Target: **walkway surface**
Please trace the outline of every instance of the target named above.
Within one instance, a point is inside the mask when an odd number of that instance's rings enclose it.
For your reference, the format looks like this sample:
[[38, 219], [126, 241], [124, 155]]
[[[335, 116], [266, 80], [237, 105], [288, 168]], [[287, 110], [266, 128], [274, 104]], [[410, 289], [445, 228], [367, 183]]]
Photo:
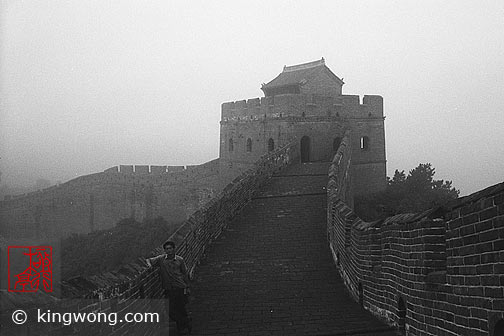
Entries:
[[193, 335], [371, 335], [390, 336], [396, 334], [353, 301], [348, 294], [332, 260], [326, 237], [326, 190], [328, 163], [306, 163], [293, 166], [273, 177], [268, 185], [262, 190], [209, 248], [206, 256], [197, 268], [193, 285], [193, 297], [189, 305], [193, 318]]

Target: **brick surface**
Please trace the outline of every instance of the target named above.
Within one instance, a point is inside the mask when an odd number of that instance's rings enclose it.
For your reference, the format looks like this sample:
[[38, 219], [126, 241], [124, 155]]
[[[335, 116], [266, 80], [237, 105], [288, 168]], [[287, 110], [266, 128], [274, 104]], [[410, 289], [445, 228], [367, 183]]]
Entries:
[[295, 165], [281, 175], [273, 177], [271, 181], [229, 226], [209, 248], [206, 256], [196, 271], [196, 276], [193, 282], [193, 296], [189, 307], [192, 312], [194, 326], [193, 335], [353, 335], [363, 334], [394, 335], [390, 328], [379, 321], [351, 299], [332, 261], [326, 238], [326, 207], [327, 199], [324, 193], [328, 177], [321, 177], [320, 172], [327, 172], [328, 164], [312, 164]]

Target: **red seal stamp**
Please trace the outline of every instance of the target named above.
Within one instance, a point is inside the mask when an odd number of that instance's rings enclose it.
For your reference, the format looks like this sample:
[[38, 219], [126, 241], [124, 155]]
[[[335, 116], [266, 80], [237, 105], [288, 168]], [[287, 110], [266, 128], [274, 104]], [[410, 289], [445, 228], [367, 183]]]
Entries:
[[[46, 292], [53, 292], [52, 257], [52, 246], [8, 246], [8, 292], [36, 292], [41, 288]], [[21, 272], [12, 271], [21, 267], [25, 270]], [[17, 264], [22, 262], [22, 265]]]

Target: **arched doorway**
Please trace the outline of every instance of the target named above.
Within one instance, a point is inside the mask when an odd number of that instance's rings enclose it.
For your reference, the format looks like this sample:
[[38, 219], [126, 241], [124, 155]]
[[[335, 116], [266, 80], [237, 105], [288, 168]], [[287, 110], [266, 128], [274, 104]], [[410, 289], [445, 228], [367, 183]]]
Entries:
[[247, 152], [251, 152], [252, 150], [252, 142], [251, 138], [248, 138], [246, 144], [246, 150]]
[[268, 141], [268, 151], [270, 152], [274, 150], [274, 141], [271, 137]]
[[310, 138], [307, 136], [303, 136], [301, 139], [300, 147], [301, 149], [301, 162], [309, 162], [310, 160], [310, 149], [311, 145], [310, 142]]

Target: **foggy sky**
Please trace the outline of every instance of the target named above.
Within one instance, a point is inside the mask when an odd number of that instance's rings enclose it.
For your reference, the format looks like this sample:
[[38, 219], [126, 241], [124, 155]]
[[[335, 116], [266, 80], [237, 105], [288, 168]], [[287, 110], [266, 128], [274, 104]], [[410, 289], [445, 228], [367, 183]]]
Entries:
[[346, 83], [343, 88], [343, 94], [378, 94], [384, 97], [388, 176], [396, 169], [409, 171], [420, 163], [430, 162], [436, 169], [435, 179], [449, 179], [465, 195], [504, 180], [504, 1], [189, 1], [115, 1], [10, 0], [0, 2], [0, 165], [2, 184], [31, 184], [38, 178], [47, 178], [53, 183], [96, 172], [121, 164], [185, 165], [202, 163], [218, 157], [220, 108], [223, 102], [262, 97], [260, 85], [273, 79], [286, 66], [325, 58], [327, 66]]

